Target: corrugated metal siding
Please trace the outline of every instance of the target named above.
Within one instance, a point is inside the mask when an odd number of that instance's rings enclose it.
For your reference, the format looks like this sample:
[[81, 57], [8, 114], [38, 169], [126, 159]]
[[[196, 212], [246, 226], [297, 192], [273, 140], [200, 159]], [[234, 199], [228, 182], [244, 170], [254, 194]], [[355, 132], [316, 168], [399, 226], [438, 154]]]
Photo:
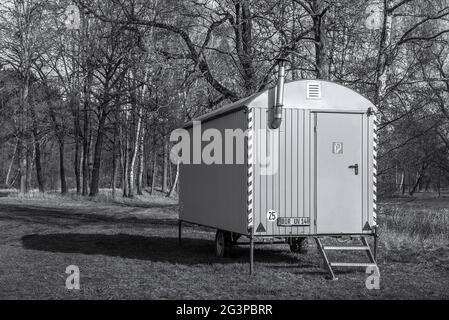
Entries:
[[[200, 164], [184, 164], [180, 166], [180, 219], [186, 221], [215, 228], [247, 235], [247, 163], [238, 165], [232, 164], [214, 164], [210, 165]], [[245, 131], [247, 126], [246, 114], [242, 109], [233, 113], [222, 116], [213, 120], [202, 123], [202, 132], [209, 128], [213, 128], [217, 129], [222, 133], [223, 141], [223, 147], [222, 154], [224, 159], [225, 152], [224, 133], [224, 129], [234, 129], [239, 128]], [[209, 142], [204, 142], [202, 146], [207, 145]], [[235, 156], [235, 143], [234, 145], [234, 158]]]
[[[289, 235], [308, 234], [312, 232], [313, 220], [313, 212], [311, 216], [309, 187], [310, 183], [309, 165], [310, 127], [310, 111], [302, 109], [285, 108], [283, 112], [283, 119], [278, 138], [279, 148], [277, 173], [273, 175], [261, 175], [260, 165], [256, 163], [254, 167], [255, 176], [254, 187], [254, 202], [255, 230], [262, 223], [267, 233], [256, 233], [256, 235]], [[278, 217], [310, 217], [312, 227], [278, 227], [276, 222], [268, 222], [267, 215], [268, 210], [274, 210], [278, 213]], [[268, 128], [268, 109], [254, 108], [255, 130]]]
[[[271, 236], [315, 234], [316, 230], [315, 220], [316, 216], [315, 209], [316, 178], [315, 173], [315, 147], [314, 130], [316, 113], [306, 109], [283, 108], [283, 121], [279, 130], [279, 147], [278, 170], [274, 176], [262, 176], [260, 166], [256, 163], [254, 167], [254, 226], [255, 230], [261, 222], [267, 232], [254, 233], [260, 236]], [[372, 186], [373, 182], [372, 175], [372, 117], [363, 114], [362, 129], [362, 163], [361, 167], [362, 181], [362, 206], [360, 214], [364, 225], [367, 220], [372, 226]], [[278, 227], [276, 222], [268, 222], [267, 215], [268, 210], [274, 210], [278, 213], [278, 217], [310, 217], [310, 227]], [[269, 124], [268, 110], [263, 108], [254, 108], [255, 130], [267, 129]]]

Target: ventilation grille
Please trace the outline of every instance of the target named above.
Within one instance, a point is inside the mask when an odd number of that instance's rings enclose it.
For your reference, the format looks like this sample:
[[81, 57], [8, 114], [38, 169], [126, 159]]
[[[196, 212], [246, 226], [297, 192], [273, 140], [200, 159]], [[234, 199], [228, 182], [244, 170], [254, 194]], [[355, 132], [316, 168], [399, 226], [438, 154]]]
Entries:
[[315, 82], [308, 82], [307, 85], [307, 99], [321, 99], [321, 83]]

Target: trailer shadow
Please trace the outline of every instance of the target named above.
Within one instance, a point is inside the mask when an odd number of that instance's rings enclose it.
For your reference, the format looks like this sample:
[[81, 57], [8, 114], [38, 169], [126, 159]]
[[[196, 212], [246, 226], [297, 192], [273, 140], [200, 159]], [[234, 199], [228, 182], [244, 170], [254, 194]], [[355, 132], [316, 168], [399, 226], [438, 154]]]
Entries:
[[[123, 226], [129, 225], [134, 228], [139, 227], [143, 228], [148, 226], [164, 228], [168, 226], [177, 226], [177, 219], [173, 218], [160, 218], [127, 216], [121, 215], [120, 216], [108, 214], [111, 209], [94, 209], [98, 213], [93, 213], [91, 208], [84, 209], [82, 208], [63, 208], [44, 207], [29, 205], [22, 205], [0, 204], [0, 221], [11, 221], [34, 225], [39, 224], [61, 228], [72, 228], [78, 226], [83, 226], [97, 224], [106, 225], [110, 224]], [[152, 207], [169, 211], [177, 206], [172, 205], [156, 205]]]
[[[26, 235], [21, 238], [22, 245], [26, 249], [60, 253], [66, 253], [92, 255], [102, 255], [132, 259], [146, 260], [156, 262], [165, 262], [189, 265], [220, 263], [224, 264], [248, 262], [249, 248], [236, 248], [231, 258], [219, 258], [214, 256], [214, 244], [213, 240], [201, 239], [183, 238], [181, 246], [177, 238], [169, 237], [142, 236], [125, 234], [90, 234], [68, 233], [58, 233], [56, 234], [36, 234]], [[298, 260], [285, 251], [263, 248], [255, 249], [255, 261], [267, 263], [280, 263], [297, 264]]]

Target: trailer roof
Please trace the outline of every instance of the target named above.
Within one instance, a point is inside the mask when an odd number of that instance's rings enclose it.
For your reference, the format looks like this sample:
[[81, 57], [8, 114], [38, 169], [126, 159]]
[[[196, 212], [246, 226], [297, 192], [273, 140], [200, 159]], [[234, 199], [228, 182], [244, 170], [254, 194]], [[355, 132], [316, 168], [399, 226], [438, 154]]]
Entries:
[[[306, 109], [328, 111], [365, 112], [370, 108], [377, 110], [373, 103], [363, 96], [352, 89], [344, 86], [337, 83], [323, 80], [297, 80], [297, 81], [286, 82], [284, 92], [284, 108]], [[275, 101], [276, 87], [271, 88], [217, 109], [199, 117], [193, 120], [203, 122], [240, 109], [247, 108], [269, 108], [274, 106]], [[309, 85], [318, 85], [320, 91], [320, 98], [308, 98], [307, 91]], [[192, 126], [192, 121], [183, 126], [187, 128]]]

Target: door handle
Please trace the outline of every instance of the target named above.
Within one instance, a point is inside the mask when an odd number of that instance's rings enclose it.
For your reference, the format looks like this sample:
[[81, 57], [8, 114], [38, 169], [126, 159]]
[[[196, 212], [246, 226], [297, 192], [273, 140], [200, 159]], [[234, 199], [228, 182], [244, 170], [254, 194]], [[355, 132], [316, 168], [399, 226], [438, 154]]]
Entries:
[[358, 175], [359, 169], [359, 168], [358, 164], [353, 164], [355, 165], [351, 165], [347, 168], [354, 169], [355, 173], [355, 175]]

